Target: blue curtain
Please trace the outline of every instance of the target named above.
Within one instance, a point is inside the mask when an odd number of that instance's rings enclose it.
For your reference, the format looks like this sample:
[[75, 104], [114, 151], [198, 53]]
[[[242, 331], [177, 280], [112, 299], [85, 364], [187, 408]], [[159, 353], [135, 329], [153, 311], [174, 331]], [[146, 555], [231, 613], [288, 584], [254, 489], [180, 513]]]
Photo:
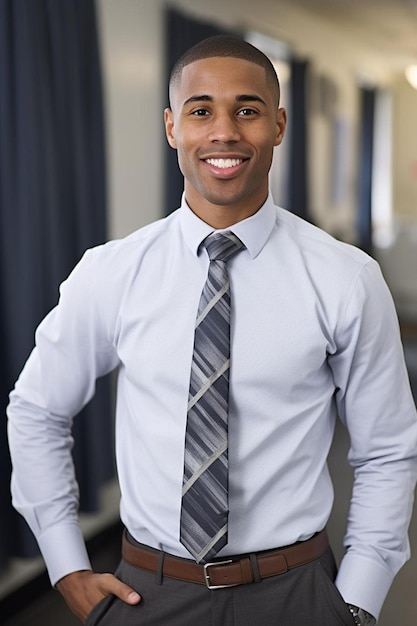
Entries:
[[357, 224], [357, 232], [358, 246], [370, 254], [372, 253], [372, 174], [374, 131], [375, 103], [376, 97], [376, 90], [372, 88], [360, 88], [360, 142], [359, 165], [359, 182], [358, 201]]
[[[222, 29], [214, 24], [198, 21], [183, 14], [173, 9], [167, 9], [165, 15], [165, 55], [166, 85], [168, 85], [170, 74], [176, 62], [187, 50], [200, 41], [209, 37], [222, 34], [232, 34], [236, 36], [242, 36], [236, 31], [232, 32]], [[178, 166], [177, 155], [176, 151], [166, 144], [165, 153], [165, 194], [164, 199], [165, 211], [167, 215], [177, 208], [180, 204], [184, 186], [183, 177]], [[166, 95], [166, 106], [168, 106], [168, 89]]]
[[289, 174], [288, 207], [290, 211], [301, 217], [310, 221], [308, 178], [308, 133], [306, 108], [308, 99], [308, 77], [309, 65], [308, 61], [293, 58], [291, 61], [290, 108], [291, 125], [289, 157]]
[[[37, 552], [35, 543], [23, 520], [12, 510], [9, 493], [10, 461], [6, 440], [6, 419], [4, 409], [8, 401], [8, 395], [33, 345], [35, 327], [57, 301], [59, 283], [66, 277], [85, 249], [106, 240], [105, 162], [102, 91], [94, 0], [0, 0], [0, 338], [1, 344], [0, 401], [3, 408], [0, 419], [0, 565], [5, 565], [10, 555], [32, 555]], [[74, 457], [81, 488], [82, 509], [91, 510], [97, 506], [97, 487], [114, 473], [112, 445], [111, 397], [109, 379], [99, 381], [96, 397], [76, 421]]]

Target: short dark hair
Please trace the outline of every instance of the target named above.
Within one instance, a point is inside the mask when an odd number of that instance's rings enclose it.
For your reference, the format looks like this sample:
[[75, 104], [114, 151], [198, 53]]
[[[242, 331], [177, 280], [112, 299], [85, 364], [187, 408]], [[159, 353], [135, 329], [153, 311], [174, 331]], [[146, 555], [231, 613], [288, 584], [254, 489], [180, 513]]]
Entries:
[[280, 98], [280, 87], [278, 77], [272, 63], [268, 57], [257, 48], [248, 42], [235, 36], [225, 35], [217, 35], [203, 40], [196, 44], [183, 54], [175, 64], [171, 73], [169, 84], [170, 95], [173, 88], [180, 78], [184, 67], [196, 61], [213, 57], [230, 57], [242, 59], [256, 64], [264, 68], [266, 75], [267, 84], [273, 91], [278, 103]]

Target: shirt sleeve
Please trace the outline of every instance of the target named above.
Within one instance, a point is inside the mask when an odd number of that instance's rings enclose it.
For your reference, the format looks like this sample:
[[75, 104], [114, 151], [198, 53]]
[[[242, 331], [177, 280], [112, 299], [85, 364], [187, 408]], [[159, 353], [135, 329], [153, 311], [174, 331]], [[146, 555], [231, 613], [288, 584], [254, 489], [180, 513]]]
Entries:
[[91, 568], [78, 520], [78, 493], [71, 453], [73, 442], [71, 431], [73, 418], [92, 397], [95, 390], [95, 380], [116, 368], [117, 358], [109, 329], [109, 322], [104, 318], [97, 292], [97, 277], [95, 271], [94, 252], [86, 253], [71, 275], [61, 286], [59, 303], [46, 317], [36, 330], [36, 344], [11, 394], [7, 411], [10, 448], [13, 466], [12, 479], [12, 494], [14, 507], [24, 516], [36, 538], [46, 563], [52, 584], [71, 572]]
[[364, 267], [348, 297], [344, 318], [340, 320], [337, 333], [337, 351], [328, 358], [335, 382], [338, 412], [350, 435], [349, 461], [354, 469], [354, 481], [344, 545], [346, 552], [340, 566], [336, 584], [345, 601], [363, 608], [377, 618], [394, 577], [409, 556], [408, 528], [411, 516], [417, 468], [417, 419], [404, 359], [396, 313], [391, 296], [376, 262], [370, 260]]

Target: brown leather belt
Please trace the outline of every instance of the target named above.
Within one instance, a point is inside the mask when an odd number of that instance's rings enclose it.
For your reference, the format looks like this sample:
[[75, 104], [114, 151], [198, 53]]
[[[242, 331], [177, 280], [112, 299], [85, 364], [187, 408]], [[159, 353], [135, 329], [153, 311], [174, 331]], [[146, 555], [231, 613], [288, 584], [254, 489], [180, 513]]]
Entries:
[[237, 559], [232, 558], [200, 565], [190, 561], [169, 555], [163, 554], [162, 569], [160, 565], [162, 553], [152, 549], [144, 549], [130, 543], [124, 533], [122, 545], [122, 557], [128, 563], [138, 568], [155, 573], [161, 571], [162, 575], [179, 580], [205, 585], [210, 589], [222, 588], [251, 583], [264, 578], [274, 576], [310, 562], [322, 556], [329, 545], [327, 533], [325, 529], [308, 540], [297, 543], [285, 548], [267, 551], [241, 557]]

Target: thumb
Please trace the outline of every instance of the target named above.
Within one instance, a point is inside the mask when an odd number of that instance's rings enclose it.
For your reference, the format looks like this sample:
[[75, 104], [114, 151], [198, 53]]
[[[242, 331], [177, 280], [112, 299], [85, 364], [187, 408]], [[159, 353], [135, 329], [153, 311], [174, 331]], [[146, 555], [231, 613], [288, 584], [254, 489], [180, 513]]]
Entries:
[[140, 602], [141, 598], [140, 594], [131, 587], [121, 581], [112, 574], [102, 574], [100, 580], [100, 591], [105, 595], [111, 594], [128, 604], [134, 605]]

